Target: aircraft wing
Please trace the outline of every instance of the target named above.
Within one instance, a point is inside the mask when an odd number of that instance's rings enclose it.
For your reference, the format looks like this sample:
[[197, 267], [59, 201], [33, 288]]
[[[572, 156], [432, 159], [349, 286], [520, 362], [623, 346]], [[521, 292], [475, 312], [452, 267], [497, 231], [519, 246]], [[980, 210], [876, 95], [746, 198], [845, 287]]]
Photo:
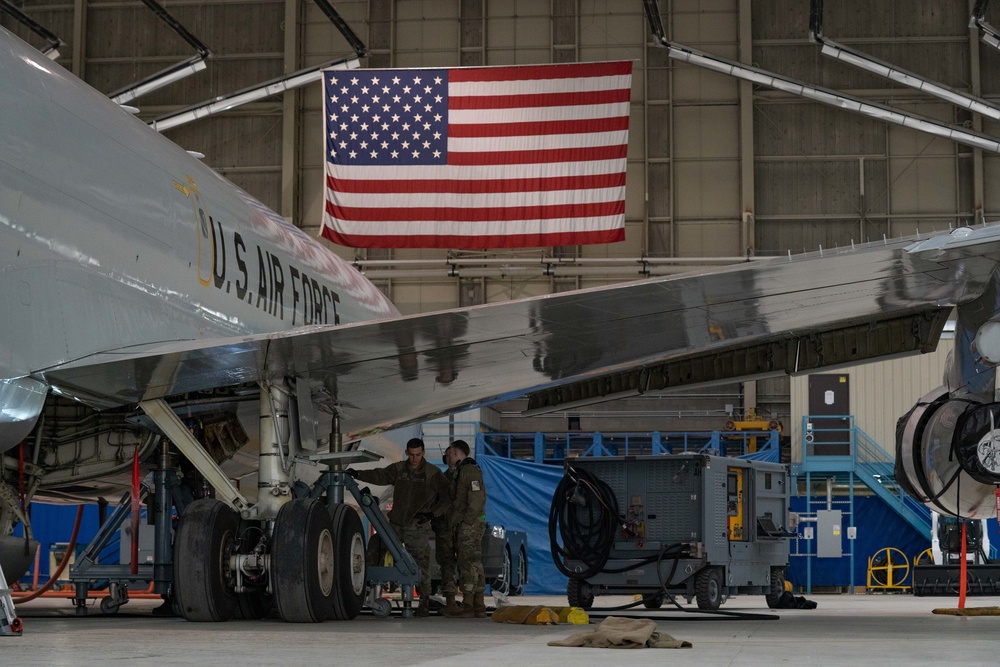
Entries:
[[110, 352], [32, 374], [62, 394], [101, 408], [246, 382], [268, 382], [287, 377], [306, 382], [318, 404], [339, 411], [343, 435], [349, 439], [479, 405], [529, 395], [529, 410], [540, 411], [707, 382], [802, 372], [849, 364], [884, 356], [933, 351], [952, 306], [980, 297], [1000, 260], [1000, 226], [961, 229], [923, 241], [899, 240], [745, 264], [698, 273], [433, 313], [338, 326], [311, 327], [257, 336], [166, 344], [136, 352]]

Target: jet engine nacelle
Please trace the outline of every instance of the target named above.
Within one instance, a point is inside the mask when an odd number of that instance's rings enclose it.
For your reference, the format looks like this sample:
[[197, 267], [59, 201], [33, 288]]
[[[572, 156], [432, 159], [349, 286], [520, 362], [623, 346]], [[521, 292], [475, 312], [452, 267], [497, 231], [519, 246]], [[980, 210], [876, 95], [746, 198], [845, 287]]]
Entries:
[[946, 515], [977, 519], [993, 516], [996, 511], [996, 489], [1000, 482], [1000, 403], [983, 403], [970, 399], [953, 397], [945, 387], [940, 387], [925, 396], [896, 423], [896, 480], [906, 492], [932, 509]]

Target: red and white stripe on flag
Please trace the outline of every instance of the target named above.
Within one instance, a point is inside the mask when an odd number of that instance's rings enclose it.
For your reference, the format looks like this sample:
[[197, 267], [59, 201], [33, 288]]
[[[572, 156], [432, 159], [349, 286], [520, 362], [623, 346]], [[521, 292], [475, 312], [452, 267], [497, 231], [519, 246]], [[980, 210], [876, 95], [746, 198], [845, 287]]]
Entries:
[[442, 69], [324, 71], [326, 174], [326, 198], [322, 233], [328, 240], [350, 247], [439, 248], [474, 249], [610, 243], [624, 240], [624, 202], [632, 62]]

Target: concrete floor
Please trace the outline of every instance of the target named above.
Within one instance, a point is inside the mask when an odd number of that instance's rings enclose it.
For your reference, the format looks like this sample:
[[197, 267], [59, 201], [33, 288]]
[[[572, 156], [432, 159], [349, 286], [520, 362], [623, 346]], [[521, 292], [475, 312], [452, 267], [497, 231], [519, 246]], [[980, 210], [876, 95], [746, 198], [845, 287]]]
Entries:
[[[115, 616], [102, 616], [95, 610], [87, 617], [75, 617], [67, 600], [46, 600], [17, 607], [26, 627], [22, 637], [0, 637], [0, 664], [4, 667], [129, 663], [164, 665], [283, 665], [306, 664], [355, 665], [460, 665], [467, 667], [570, 665], [576, 667], [662, 664], [710, 666], [721, 665], [941, 665], [952, 663], [964, 666], [1000, 664], [1000, 617], [957, 617], [933, 615], [931, 609], [957, 605], [953, 598], [917, 598], [907, 595], [813, 596], [817, 610], [779, 610], [780, 620], [680, 621], [677, 613], [659, 612], [658, 630], [694, 643], [694, 649], [609, 650], [547, 647], [546, 643], [587, 629], [584, 625], [528, 626], [495, 623], [487, 619], [454, 620], [433, 616], [425, 619], [379, 618], [366, 614], [353, 621], [305, 625], [285, 624], [277, 620], [197, 624], [174, 618], [157, 618], [150, 615], [154, 602], [133, 600]], [[745, 596], [729, 600], [722, 610], [770, 613], [761, 597]], [[520, 604], [566, 605], [565, 597], [524, 597], [511, 599]], [[1000, 605], [999, 598], [970, 598], [968, 607]], [[625, 598], [606, 597], [596, 600], [602, 607], [627, 602]]]

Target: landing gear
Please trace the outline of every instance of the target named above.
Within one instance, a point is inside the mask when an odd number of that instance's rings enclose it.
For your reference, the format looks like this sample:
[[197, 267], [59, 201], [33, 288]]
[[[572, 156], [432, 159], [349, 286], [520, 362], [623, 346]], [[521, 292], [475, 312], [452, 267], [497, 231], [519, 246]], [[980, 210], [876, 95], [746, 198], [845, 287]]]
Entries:
[[332, 617], [337, 620], [349, 620], [358, 616], [364, 603], [366, 579], [366, 548], [362, 522], [356, 511], [347, 505], [337, 503], [331, 510], [334, 541], [334, 569], [335, 591]]
[[239, 519], [235, 511], [218, 500], [207, 498], [194, 501], [184, 511], [174, 539], [173, 585], [180, 612], [188, 621], [225, 621], [232, 617], [236, 608], [235, 575], [229, 564], [236, 537]]
[[287, 622], [320, 622], [332, 617], [334, 598], [334, 538], [331, 517], [325, 506], [317, 500], [295, 499], [282, 506], [275, 518], [271, 556], [271, 575], [275, 601], [281, 618]]
[[[252, 560], [254, 567], [245, 558], [237, 559], [236, 567], [243, 567], [242, 571], [238, 573], [239, 591], [233, 618], [243, 620], [257, 620], [269, 616], [275, 605], [273, 595], [267, 591], [267, 575], [257, 566], [258, 560]], [[245, 556], [250, 556], [263, 552], [266, 544], [265, 534], [259, 520], [241, 520], [239, 525], [237, 545], [233, 552]]]

